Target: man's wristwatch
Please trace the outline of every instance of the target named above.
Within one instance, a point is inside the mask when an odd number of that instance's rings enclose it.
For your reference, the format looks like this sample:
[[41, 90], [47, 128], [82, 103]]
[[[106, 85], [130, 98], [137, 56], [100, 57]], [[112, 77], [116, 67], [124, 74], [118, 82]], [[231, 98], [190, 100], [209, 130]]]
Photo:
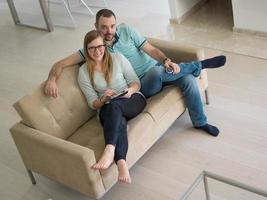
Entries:
[[166, 62], [170, 62], [171, 60], [171, 59], [167, 57], [165, 58], [164, 58], [162, 62], [163, 64], [164, 66]]

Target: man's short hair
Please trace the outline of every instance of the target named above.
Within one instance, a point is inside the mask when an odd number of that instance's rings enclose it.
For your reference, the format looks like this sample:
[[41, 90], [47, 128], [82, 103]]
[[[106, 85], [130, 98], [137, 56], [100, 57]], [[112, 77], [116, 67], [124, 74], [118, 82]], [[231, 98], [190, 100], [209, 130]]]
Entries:
[[108, 9], [102, 9], [100, 10], [96, 13], [96, 24], [98, 24], [99, 20], [99, 19], [102, 15], [102, 17], [108, 17], [106, 18], [114, 16], [115, 20], [116, 18], [116, 17], [114, 13], [112, 13], [114, 12]]

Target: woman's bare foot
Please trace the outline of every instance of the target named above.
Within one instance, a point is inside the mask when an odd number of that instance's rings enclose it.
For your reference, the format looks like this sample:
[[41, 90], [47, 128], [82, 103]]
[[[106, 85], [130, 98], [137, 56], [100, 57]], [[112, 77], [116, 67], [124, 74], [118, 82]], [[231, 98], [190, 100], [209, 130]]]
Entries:
[[109, 144], [107, 145], [106, 146], [102, 155], [98, 162], [92, 166], [92, 168], [100, 170], [101, 169], [106, 169], [110, 166], [114, 159], [114, 155], [115, 147], [114, 145]]
[[118, 171], [119, 172], [118, 179], [121, 182], [130, 184], [131, 183], [131, 179], [127, 165], [125, 160], [123, 159], [119, 159], [121, 160], [117, 161]]

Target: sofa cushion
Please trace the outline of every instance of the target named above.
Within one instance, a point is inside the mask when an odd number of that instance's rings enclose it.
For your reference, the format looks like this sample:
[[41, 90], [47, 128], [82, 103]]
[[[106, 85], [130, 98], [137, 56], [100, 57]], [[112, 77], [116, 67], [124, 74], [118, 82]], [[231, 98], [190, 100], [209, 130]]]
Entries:
[[71, 135], [75, 130], [83, 124], [91, 117], [95, 115], [95, 111], [89, 109], [88, 105], [78, 85], [77, 80], [78, 67], [74, 67], [66, 68], [63, 72], [58, 81], [59, 93], [59, 97], [55, 98], [46, 96], [43, 89], [44, 83], [39, 86], [33, 93], [25, 96], [13, 105], [21, 117], [23, 123], [31, 127], [41, 131], [55, 136], [60, 138], [65, 139]]
[[103, 131], [102, 127], [97, 117], [98, 116], [95, 116], [89, 120], [72, 135], [67, 139], [69, 141], [89, 148], [94, 151], [96, 159], [97, 161], [100, 157], [102, 152], [103, 152], [105, 145]]
[[149, 113], [156, 122], [160, 120], [163, 115], [167, 112], [174, 103], [182, 98], [182, 94], [180, 91], [180, 89], [173, 86], [166, 86], [161, 92], [152, 97], [147, 100], [147, 105], [145, 109], [145, 111]]
[[[97, 161], [100, 157], [104, 149], [105, 145], [103, 131], [103, 129], [99, 121], [96, 116], [89, 120], [72, 135], [66, 140], [89, 148], [95, 152], [96, 159]], [[128, 136], [129, 146], [133, 142], [138, 141], [142, 138], [144, 134], [148, 133], [154, 125], [154, 121], [148, 113], [140, 113], [138, 116], [129, 121], [128, 122]]]
[[148, 113], [144, 112], [143, 112], [139, 114], [139, 115], [128, 122], [128, 135], [129, 145], [130, 147], [132, 143], [133, 144], [137, 141], [143, 140], [142, 139], [143, 135], [149, 134], [153, 134], [154, 133], [150, 132], [153, 126], [155, 126], [155, 123], [152, 117]]
[[[71, 136], [67, 140], [74, 143], [87, 147], [94, 151], [95, 156], [98, 161], [105, 147], [105, 143], [104, 139], [103, 130], [101, 125], [97, 117], [93, 117], [81, 127]], [[149, 134], [153, 135], [153, 132], [149, 131], [154, 127], [154, 121], [148, 113], [140, 113], [138, 116], [128, 122], [128, 137], [129, 145], [127, 157], [127, 162], [129, 166], [133, 165], [141, 155], [142, 151], [137, 149], [134, 144], [140, 142], [145, 135]], [[108, 169], [101, 171], [103, 182], [106, 188], [111, 187], [117, 180], [117, 169], [114, 165]], [[147, 140], [140, 143], [145, 146], [147, 146]]]

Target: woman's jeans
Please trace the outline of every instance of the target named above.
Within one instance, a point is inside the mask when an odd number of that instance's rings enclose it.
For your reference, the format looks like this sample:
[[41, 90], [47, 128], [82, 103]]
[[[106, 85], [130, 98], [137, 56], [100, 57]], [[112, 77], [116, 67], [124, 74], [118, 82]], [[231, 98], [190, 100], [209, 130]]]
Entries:
[[115, 162], [121, 159], [126, 160], [126, 156], [128, 149], [127, 125], [127, 121], [137, 116], [143, 110], [146, 105], [146, 99], [139, 93], [134, 93], [129, 99], [125, 98], [118, 98], [110, 101], [110, 103], [106, 104], [101, 108], [99, 116], [100, 117], [100, 121], [103, 127], [104, 133], [105, 143], [106, 145], [111, 144], [115, 146], [115, 153], [114, 158]]
[[178, 74], [170, 74], [166, 72], [164, 67], [160, 64], [156, 65], [149, 69], [141, 79], [141, 92], [148, 98], [152, 96], [161, 91], [161, 90], [164, 85], [174, 85], [180, 88], [183, 94], [185, 101], [185, 103], [188, 109], [190, 117], [194, 127], [205, 125], [207, 122], [207, 118], [204, 112], [203, 106], [198, 86], [197, 82], [195, 78], [199, 76], [201, 72], [202, 67], [201, 62], [197, 61], [187, 63], [179, 63], [180, 71]]

